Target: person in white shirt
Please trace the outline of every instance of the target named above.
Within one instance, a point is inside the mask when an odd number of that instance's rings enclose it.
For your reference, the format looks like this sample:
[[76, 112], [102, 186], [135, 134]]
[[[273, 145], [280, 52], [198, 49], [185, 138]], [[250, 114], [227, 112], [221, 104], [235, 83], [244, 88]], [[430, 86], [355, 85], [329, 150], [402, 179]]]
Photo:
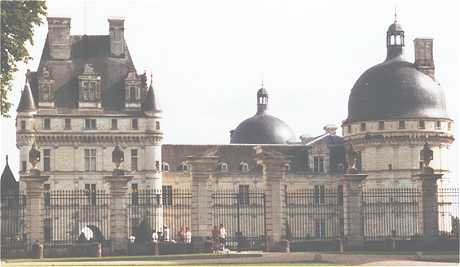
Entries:
[[191, 239], [192, 235], [190, 230], [187, 226], [186, 228], [185, 235], [185, 243], [187, 244], [191, 244]]
[[227, 235], [225, 227], [224, 228], [223, 224], [220, 224], [219, 229], [219, 238], [221, 246], [221, 249], [224, 250], [225, 246], [226, 235]]
[[171, 241], [170, 240], [170, 229], [166, 226], [168, 225], [164, 225], [163, 230], [163, 240], [167, 242]]
[[157, 243], [158, 241], [158, 234], [155, 229], [152, 234], [152, 239], [153, 243]]
[[134, 235], [130, 235], [129, 238], [129, 240], [131, 244], [135, 242], [136, 237]]

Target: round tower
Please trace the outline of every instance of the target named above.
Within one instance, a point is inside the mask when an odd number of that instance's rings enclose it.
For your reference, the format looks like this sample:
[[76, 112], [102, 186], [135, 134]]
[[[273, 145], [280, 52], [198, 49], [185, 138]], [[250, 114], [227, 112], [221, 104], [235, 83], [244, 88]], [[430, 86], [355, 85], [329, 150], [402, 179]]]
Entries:
[[162, 175], [161, 164], [162, 160], [161, 153], [161, 147], [163, 136], [161, 121], [161, 112], [158, 97], [155, 93], [152, 83], [152, 79], [147, 92], [145, 100], [143, 104], [143, 111], [145, 116], [146, 126], [146, 132], [149, 137], [144, 150], [144, 163], [146, 174], [145, 178], [148, 186], [154, 190], [161, 190], [162, 186]]
[[[420, 157], [420, 152], [426, 142], [434, 152], [434, 159], [430, 165], [437, 172], [448, 173], [448, 161], [449, 147], [453, 140], [453, 121], [447, 116], [444, 92], [434, 77], [434, 67], [432, 60], [420, 60], [419, 56], [432, 59], [432, 39], [415, 39], [415, 45], [418, 49], [415, 54], [415, 64], [404, 60], [404, 32], [402, 27], [396, 20], [388, 29], [386, 38], [387, 56], [385, 61], [365, 71], [356, 82], [351, 91], [348, 104], [348, 117], [342, 124], [344, 139], [357, 153], [357, 168], [362, 172], [368, 174], [367, 183], [383, 184], [395, 186], [402, 185], [409, 185], [413, 183], [412, 177], [421, 171], [423, 164]], [[432, 66], [425, 66], [428, 62]]]

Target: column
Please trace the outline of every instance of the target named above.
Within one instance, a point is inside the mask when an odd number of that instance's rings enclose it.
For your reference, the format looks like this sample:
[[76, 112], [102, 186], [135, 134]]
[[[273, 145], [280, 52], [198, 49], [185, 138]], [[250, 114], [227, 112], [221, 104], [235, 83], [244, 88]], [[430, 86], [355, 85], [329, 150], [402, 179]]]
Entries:
[[212, 224], [212, 215], [211, 190], [212, 186], [210, 180], [212, 173], [216, 168], [218, 157], [212, 152], [201, 155], [188, 157], [188, 160], [191, 165], [192, 185], [192, 201], [191, 220], [192, 242], [194, 248], [199, 249], [204, 248], [207, 237], [211, 236]]
[[127, 183], [132, 180], [132, 176], [127, 176], [121, 171], [118, 172], [114, 171], [113, 175], [104, 177], [104, 181], [109, 184], [110, 196], [110, 237], [112, 245], [112, 254], [117, 255], [127, 255], [128, 243], [128, 230], [127, 219], [128, 217], [127, 210], [128, 188]]
[[265, 182], [264, 186], [265, 198], [265, 220], [266, 242], [266, 251], [281, 250], [286, 250], [280, 246], [282, 246], [281, 242], [283, 237], [286, 232], [285, 225], [285, 214], [284, 183], [285, 165], [290, 162], [285, 154], [274, 151], [264, 150], [261, 146], [256, 149], [256, 155], [257, 163], [262, 166], [262, 174]]
[[31, 169], [29, 175], [23, 176], [22, 175], [20, 179], [26, 184], [26, 200], [25, 223], [25, 231], [27, 234], [27, 249], [30, 250], [35, 242], [44, 243], [44, 214], [43, 210], [44, 206], [43, 193], [43, 184], [47, 180], [49, 176], [41, 176], [39, 170], [35, 169]]
[[354, 173], [350, 174], [345, 174], [342, 179], [343, 193], [344, 202], [343, 200], [344, 232], [344, 236], [346, 240], [346, 249], [362, 249], [364, 244], [364, 238], [362, 214], [362, 184], [363, 180], [367, 177], [367, 174], [361, 174]]
[[441, 178], [443, 174], [438, 174], [434, 173], [433, 169], [429, 167], [425, 167], [422, 173], [414, 176], [420, 180], [422, 193], [422, 208], [423, 212], [422, 216], [423, 224], [423, 236], [424, 240], [429, 242], [438, 239], [439, 235], [438, 220], [438, 211], [437, 188], [437, 180]]

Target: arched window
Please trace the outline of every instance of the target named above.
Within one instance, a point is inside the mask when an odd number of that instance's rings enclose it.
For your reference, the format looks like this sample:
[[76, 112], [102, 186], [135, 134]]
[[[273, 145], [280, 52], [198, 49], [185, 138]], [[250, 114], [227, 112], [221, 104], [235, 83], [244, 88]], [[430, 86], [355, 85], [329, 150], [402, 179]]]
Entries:
[[178, 166], [178, 170], [183, 171], [187, 171], [189, 169], [187, 164], [184, 162], [183, 162]]
[[290, 171], [291, 167], [289, 163], [285, 163], [287, 164], [284, 164], [284, 169], [286, 172]]
[[168, 163], [167, 162], [163, 162], [162, 165], [162, 171], [167, 172], [168, 172], [170, 168]]
[[249, 165], [245, 162], [241, 162], [240, 165], [240, 171], [245, 172], [249, 172]]
[[218, 165], [218, 170], [221, 172], [227, 172], [228, 170], [228, 164], [224, 162], [219, 162]]

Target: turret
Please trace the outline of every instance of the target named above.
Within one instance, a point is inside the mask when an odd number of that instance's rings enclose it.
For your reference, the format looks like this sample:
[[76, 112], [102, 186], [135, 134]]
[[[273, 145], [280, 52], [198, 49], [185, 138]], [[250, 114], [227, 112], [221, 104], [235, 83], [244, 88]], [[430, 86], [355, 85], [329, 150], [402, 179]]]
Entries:
[[401, 25], [397, 22], [396, 18], [396, 14], [394, 23], [390, 25], [387, 31], [386, 39], [387, 53], [387, 58], [385, 59], [389, 60], [396, 57], [403, 56], [404, 52], [405, 41], [404, 40], [404, 32]]
[[257, 114], [260, 114], [265, 113], [268, 107], [268, 93], [266, 89], [264, 88], [262, 83], [262, 87], [258, 90], [257, 95]]

